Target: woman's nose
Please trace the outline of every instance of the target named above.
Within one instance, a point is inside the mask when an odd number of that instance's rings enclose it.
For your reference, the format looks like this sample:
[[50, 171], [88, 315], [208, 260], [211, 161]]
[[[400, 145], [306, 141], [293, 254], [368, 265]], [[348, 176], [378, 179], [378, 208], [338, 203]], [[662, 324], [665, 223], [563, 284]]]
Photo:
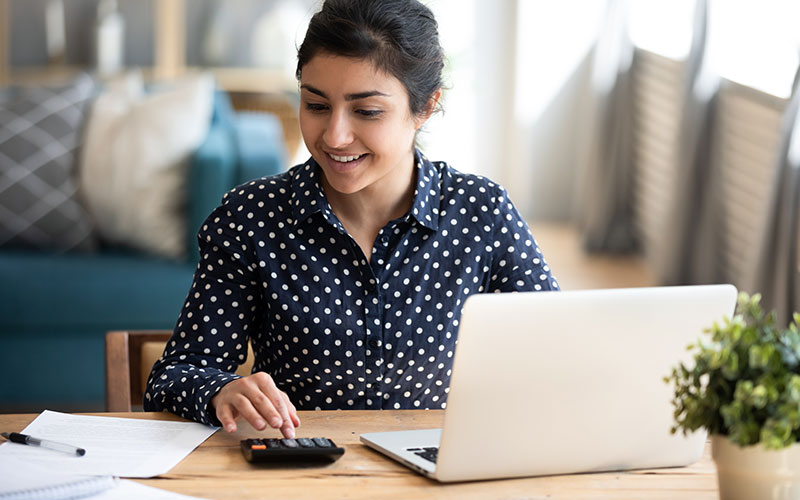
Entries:
[[329, 120], [325, 131], [323, 135], [323, 140], [328, 147], [335, 148], [339, 148], [347, 146], [353, 142], [353, 133], [348, 118], [342, 113], [332, 113]]

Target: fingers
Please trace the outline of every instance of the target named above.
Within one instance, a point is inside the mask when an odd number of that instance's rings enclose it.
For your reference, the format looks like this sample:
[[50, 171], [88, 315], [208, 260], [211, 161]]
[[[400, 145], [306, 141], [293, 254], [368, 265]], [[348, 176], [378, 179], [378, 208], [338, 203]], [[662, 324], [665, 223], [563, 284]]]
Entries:
[[295, 436], [294, 428], [300, 425], [296, 409], [289, 399], [287, 394], [278, 389], [271, 377], [262, 371], [258, 373], [232, 381], [224, 386], [211, 402], [216, 409], [217, 417], [227, 432], [233, 432], [237, 429], [235, 421], [239, 418], [243, 418], [251, 424], [256, 430], [264, 430], [267, 425], [276, 429], [280, 429], [284, 437], [291, 438]]
[[283, 399], [288, 411], [289, 419], [284, 421], [281, 430], [285, 437], [294, 437], [295, 433], [294, 428], [299, 427], [300, 423], [299, 419], [296, 412], [296, 408], [294, 406], [290, 401], [287, 394], [283, 392], [281, 392]]
[[228, 432], [235, 432], [237, 428], [236, 422], [231, 407], [226, 405], [220, 407], [216, 407], [216, 415], [218, 419], [221, 423], [224, 429]]
[[273, 379], [265, 373], [261, 372], [253, 375], [261, 390], [263, 397], [257, 397], [254, 403], [259, 412], [263, 415], [267, 416], [270, 426], [274, 428], [280, 428], [284, 436], [292, 439], [295, 435], [294, 428], [295, 426], [291, 414], [294, 413], [295, 420], [297, 418], [294, 406], [290, 403], [287, 395], [276, 386]]
[[283, 393], [288, 404], [290, 409], [289, 413], [293, 423], [294, 427], [300, 427], [300, 421], [297, 412], [296, 408], [289, 399], [288, 395], [285, 393]]

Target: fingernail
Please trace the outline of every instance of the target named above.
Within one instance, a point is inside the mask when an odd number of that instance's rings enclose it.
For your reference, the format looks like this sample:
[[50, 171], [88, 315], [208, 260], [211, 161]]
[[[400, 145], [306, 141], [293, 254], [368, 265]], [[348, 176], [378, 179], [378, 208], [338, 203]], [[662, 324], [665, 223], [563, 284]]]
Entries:
[[288, 436], [288, 438], [292, 439], [295, 438], [295, 432], [293, 428], [289, 426], [287, 426], [285, 432]]
[[280, 427], [282, 423], [282, 419], [278, 417], [274, 417], [270, 419], [270, 425], [274, 428]]
[[261, 430], [266, 426], [265, 422], [263, 420], [259, 419], [258, 418], [255, 422], [255, 425], [256, 429]]

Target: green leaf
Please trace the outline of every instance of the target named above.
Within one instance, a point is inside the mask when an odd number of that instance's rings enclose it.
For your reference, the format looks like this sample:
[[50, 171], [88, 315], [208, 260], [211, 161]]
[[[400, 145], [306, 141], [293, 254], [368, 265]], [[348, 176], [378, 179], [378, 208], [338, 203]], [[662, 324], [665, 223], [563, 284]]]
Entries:
[[686, 347], [693, 352], [693, 363], [679, 363], [664, 380], [673, 388], [674, 431], [690, 432], [703, 427], [710, 432], [728, 435], [732, 442], [742, 445], [748, 445], [760, 442], [771, 448], [787, 446], [796, 441], [800, 435], [800, 313], [793, 313], [793, 322], [785, 328], [776, 327], [776, 311], [766, 312], [761, 305], [761, 294], [749, 295], [743, 292], [739, 294], [735, 316], [722, 318], [704, 331], [704, 337]]
[[754, 407], [758, 409], [763, 409], [766, 405], [768, 401], [768, 388], [763, 385], [757, 385], [753, 390], [750, 398], [748, 402]]

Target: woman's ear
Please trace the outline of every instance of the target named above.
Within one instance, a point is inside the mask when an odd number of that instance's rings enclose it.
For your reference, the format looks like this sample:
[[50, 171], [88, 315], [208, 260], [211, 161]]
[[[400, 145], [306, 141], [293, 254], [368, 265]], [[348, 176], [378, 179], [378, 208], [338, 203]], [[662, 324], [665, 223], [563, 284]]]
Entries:
[[432, 95], [427, 104], [422, 114], [416, 118], [416, 130], [423, 126], [436, 110], [438, 103], [441, 98], [442, 94], [442, 90], [437, 88], [437, 91]]

